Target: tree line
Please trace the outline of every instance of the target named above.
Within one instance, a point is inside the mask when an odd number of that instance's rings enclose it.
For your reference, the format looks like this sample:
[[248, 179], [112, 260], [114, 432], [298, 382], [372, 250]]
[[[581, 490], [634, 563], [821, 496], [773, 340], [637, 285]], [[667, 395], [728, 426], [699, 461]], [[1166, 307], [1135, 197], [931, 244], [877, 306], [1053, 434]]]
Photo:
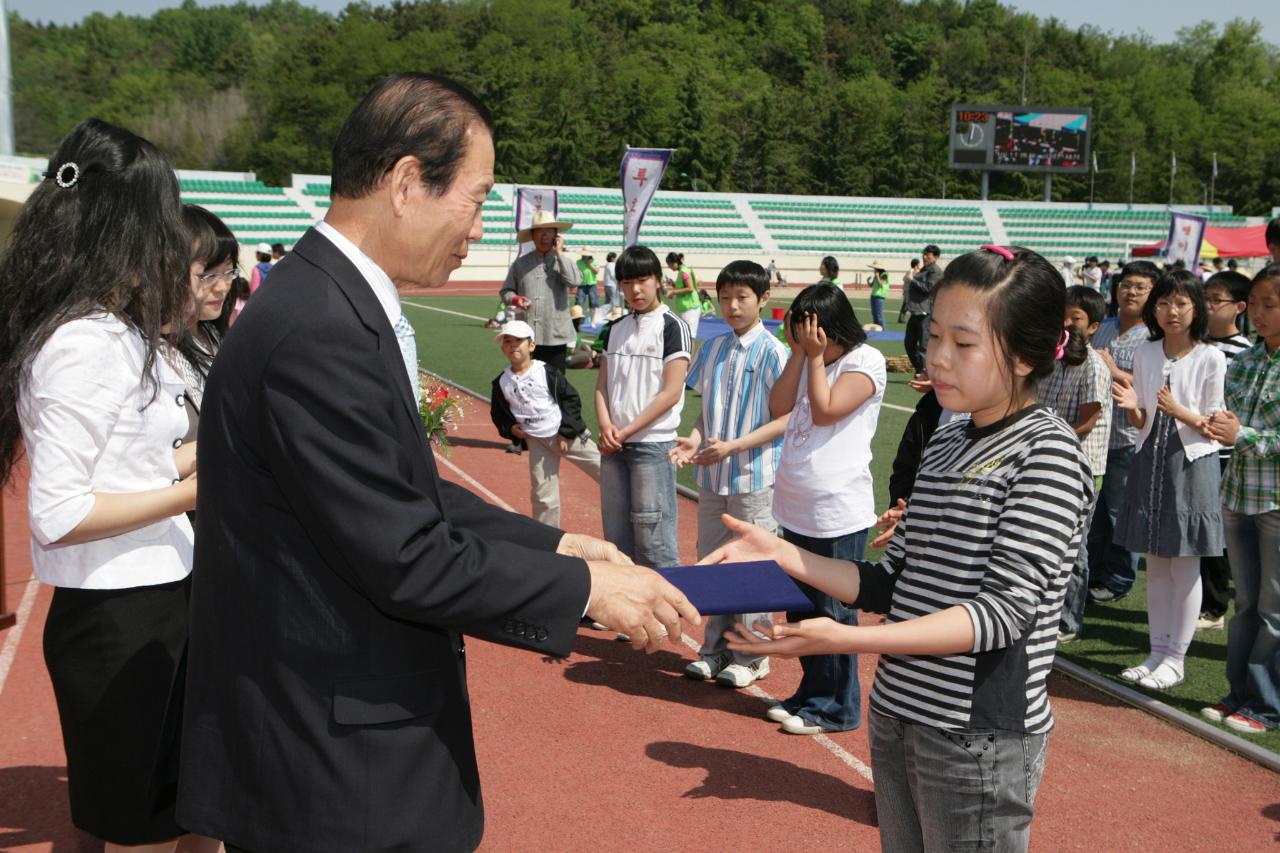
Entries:
[[[1097, 201], [1128, 200], [1131, 152], [1136, 152], [1135, 202], [1166, 202], [1170, 195], [1170, 158], [1177, 153], [1173, 198], [1182, 205], [1202, 202], [1217, 154], [1216, 200], [1250, 215], [1266, 215], [1280, 200], [1280, 51], [1262, 39], [1258, 23], [1240, 20], [1187, 27], [1169, 44], [1036, 18], [989, 0], [474, 0], [352, 4], [335, 17], [289, 0], [206, 8], [187, 2], [147, 17], [90, 15], [74, 26], [44, 25], [9, 16], [18, 150], [45, 156], [68, 129], [88, 115], [123, 124], [162, 144], [181, 168], [253, 170], [267, 182], [282, 182], [293, 172], [329, 173], [331, 144], [348, 111], [375, 80], [398, 70], [423, 70], [455, 77], [476, 90], [498, 118], [496, 178], [510, 182], [608, 186], [615, 184], [625, 145], [677, 148], [663, 185], [668, 189], [912, 197], [978, 197], [979, 174], [947, 168], [949, 106], [956, 102], [1027, 103], [1092, 108]], [[1038, 199], [1043, 179], [1034, 173], [992, 173], [992, 198]], [[1081, 202], [1089, 198], [1089, 175], [1054, 176], [1054, 199]]]

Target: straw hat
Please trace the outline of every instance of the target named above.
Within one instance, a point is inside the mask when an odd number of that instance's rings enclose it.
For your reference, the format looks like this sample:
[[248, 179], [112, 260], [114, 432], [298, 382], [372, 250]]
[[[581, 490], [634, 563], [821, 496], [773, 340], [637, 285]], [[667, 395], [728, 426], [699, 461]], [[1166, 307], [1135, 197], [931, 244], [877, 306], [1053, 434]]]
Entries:
[[869, 269], [876, 271], [884, 272], [886, 268], [879, 260], [875, 260], [869, 265]]
[[564, 232], [569, 230], [573, 227], [573, 223], [557, 220], [554, 214], [544, 209], [539, 209], [534, 211], [530, 226], [519, 230], [517, 237], [520, 243], [531, 241], [531, 231], [538, 228], [553, 228], [559, 232]]

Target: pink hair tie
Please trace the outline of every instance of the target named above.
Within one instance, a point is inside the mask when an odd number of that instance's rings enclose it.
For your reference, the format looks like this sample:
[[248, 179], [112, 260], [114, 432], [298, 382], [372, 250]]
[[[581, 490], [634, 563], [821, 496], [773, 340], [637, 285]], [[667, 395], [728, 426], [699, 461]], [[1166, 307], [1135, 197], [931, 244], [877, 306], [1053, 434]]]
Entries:
[[1011, 251], [1004, 247], [992, 244], [987, 244], [980, 247], [980, 249], [992, 252], [1001, 256], [1007, 261], [1011, 261], [1015, 260], [1015, 256]]
[[1069, 340], [1069, 333], [1065, 328], [1063, 331], [1055, 352], [1055, 361], [1061, 361], [1064, 356], [1066, 346]]

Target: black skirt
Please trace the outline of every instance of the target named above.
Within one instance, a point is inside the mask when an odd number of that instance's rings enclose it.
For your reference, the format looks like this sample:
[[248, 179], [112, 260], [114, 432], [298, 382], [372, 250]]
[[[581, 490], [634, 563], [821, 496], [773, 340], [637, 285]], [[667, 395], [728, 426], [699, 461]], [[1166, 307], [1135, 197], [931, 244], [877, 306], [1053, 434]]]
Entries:
[[68, 766], [68, 785], [73, 823], [80, 829], [106, 841], [127, 846], [154, 843], [184, 835], [175, 820], [181, 709], [184, 685], [190, 576], [184, 580], [155, 586], [110, 590], [55, 589], [44, 633], [44, 655], [56, 697]]

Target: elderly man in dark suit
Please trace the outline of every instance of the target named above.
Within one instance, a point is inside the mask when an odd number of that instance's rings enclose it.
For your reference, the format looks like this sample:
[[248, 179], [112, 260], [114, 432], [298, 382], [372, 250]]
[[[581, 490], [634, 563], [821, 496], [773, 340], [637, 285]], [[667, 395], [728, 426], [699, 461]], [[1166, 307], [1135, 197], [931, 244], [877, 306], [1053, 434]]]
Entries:
[[493, 183], [492, 119], [471, 94], [451, 80], [404, 73], [383, 81], [355, 108], [333, 151], [332, 204], [325, 221], [301, 238], [229, 336], [208, 379], [200, 427], [198, 528], [179, 804], [181, 825], [227, 841], [229, 850], [280, 851], [472, 850], [481, 841], [482, 808], [463, 665], [462, 633], [550, 654], [567, 655], [583, 613], [651, 649], [698, 616], [680, 592], [649, 570], [629, 565], [609, 543], [560, 531], [494, 507], [439, 476], [417, 413], [412, 329], [400, 314], [397, 287], [441, 286], [482, 234], [480, 209]]

